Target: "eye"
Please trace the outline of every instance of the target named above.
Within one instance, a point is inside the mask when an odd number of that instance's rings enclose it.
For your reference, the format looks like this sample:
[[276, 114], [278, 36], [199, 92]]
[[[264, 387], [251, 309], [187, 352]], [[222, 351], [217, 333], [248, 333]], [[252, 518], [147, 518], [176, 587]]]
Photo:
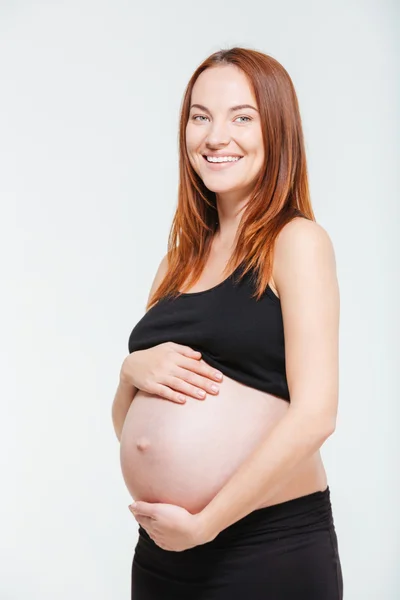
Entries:
[[204, 115], [196, 115], [192, 117], [193, 120], [197, 120], [200, 116], [200, 119], [205, 118], [209, 118], [204, 116]]
[[[194, 115], [192, 118], [192, 120], [196, 121], [196, 120], [200, 119], [200, 122], [204, 122], [201, 120], [206, 119], [208, 119], [208, 117], [204, 115]], [[253, 119], [247, 116], [240, 116], [236, 118], [235, 121], [238, 119], [244, 119], [248, 120], [243, 122], [249, 122]]]

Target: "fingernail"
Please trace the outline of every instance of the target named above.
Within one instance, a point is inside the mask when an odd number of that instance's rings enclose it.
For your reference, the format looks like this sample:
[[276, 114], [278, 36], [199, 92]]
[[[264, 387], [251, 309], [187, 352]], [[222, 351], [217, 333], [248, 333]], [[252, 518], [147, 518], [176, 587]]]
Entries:
[[216, 371], [215, 374], [215, 375], [218, 379], [222, 379], [222, 375], [223, 376], [221, 372]]

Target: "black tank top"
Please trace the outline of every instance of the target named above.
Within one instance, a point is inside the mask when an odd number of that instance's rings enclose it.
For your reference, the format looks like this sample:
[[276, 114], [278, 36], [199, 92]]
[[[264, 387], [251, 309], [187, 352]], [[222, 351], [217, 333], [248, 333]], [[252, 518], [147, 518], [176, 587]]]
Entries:
[[259, 301], [251, 297], [255, 290], [252, 272], [248, 272], [239, 283], [236, 276], [243, 267], [240, 265], [229, 277], [214, 287], [200, 292], [184, 293], [177, 297], [167, 296], [160, 300], [148, 310], [135, 326], [129, 337], [128, 347], [130, 352], [147, 349], [164, 342], [170, 341], [188, 346], [202, 353], [203, 360], [229, 377], [250, 387], [264, 391], [290, 401], [285, 366], [284, 332], [280, 300], [268, 285]]

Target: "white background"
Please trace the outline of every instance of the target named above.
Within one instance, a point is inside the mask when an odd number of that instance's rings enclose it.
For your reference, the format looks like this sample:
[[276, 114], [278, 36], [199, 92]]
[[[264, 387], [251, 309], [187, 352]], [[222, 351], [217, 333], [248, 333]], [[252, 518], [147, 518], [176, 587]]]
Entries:
[[1, 1], [0, 6], [0, 64], [1, 332], [1, 391], [0, 600], [127, 600], [130, 596], [130, 572], [138, 525], [127, 509], [131, 500], [119, 471], [119, 444], [112, 427], [111, 406], [130, 331], [142, 315], [152, 279], [164, 253], [177, 195], [178, 170], [177, 157], [178, 116], [184, 88], [196, 66], [213, 51], [236, 45], [258, 49], [278, 59], [291, 75], [298, 95], [303, 121], [313, 204], [318, 222], [327, 229], [335, 246], [341, 295], [340, 411], [336, 431], [323, 448], [341, 554], [346, 600], [395, 600], [400, 598], [399, 534], [399, 385], [394, 373], [399, 371], [398, 269], [399, 247], [395, 237], [399, 227], [399, 90], [398, 5], [393, 1], [313, 1], [147, 2], [76, 0], [55, 2]]

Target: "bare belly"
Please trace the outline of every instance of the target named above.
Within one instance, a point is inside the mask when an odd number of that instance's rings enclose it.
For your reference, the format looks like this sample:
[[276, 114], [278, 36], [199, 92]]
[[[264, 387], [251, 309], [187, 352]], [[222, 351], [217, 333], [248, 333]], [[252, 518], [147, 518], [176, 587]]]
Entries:
[[[290, 404], [284, 400], [242, 384], [225, 376], [218, 395], [207, 394], [205, 400], [198, 400], [188, 397], [186, 404], [180, 405], [138, 390], [127, 414], [120, 440], [120, 456], [123, 478], [132, 498], [149, 502], [163, 502], [181, 506], [193, 513], [199, 512], [207, 505], [250, 454], [262, 443], [271, 429], [284, 415]], [[259, 508], [327, 488], [326, 476], [319, 451], [314, 456], [304, 462], [291, 479], [269, 503], [260, 503]]]

